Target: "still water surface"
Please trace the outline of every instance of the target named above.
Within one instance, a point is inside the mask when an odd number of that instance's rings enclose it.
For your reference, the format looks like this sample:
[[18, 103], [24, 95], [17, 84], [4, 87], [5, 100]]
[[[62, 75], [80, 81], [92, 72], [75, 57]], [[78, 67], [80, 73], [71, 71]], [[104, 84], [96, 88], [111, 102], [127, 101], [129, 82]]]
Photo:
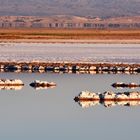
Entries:
[[[72, 99], [78, 95], [81, 90], [87, 90], [97, 92], [103, 92], [109, 90], [116, 92], [121, 91], [135, 91], [131, 89], [122, 89], [118, 90], [111, 87], [111, 84], [117, 81], [130, 82], [140, 83], [139, 75], [134, 75], [120, 74], [116, 75], [110, 74], [98, 74], [94, 75], [84, 74], [62, 74], [46, 73], [42, 74], [36, 73], [0, 73], [0, 78], [17, 78], [22, 80], [25, 84], [22, 90], [16, 91], [12, 91], [0, 90], [0, 139], [3, 140], [69, 140], [101, 139], [108, 140], [133, 140], [131, 139], [139, 140], [140, 133], [140, 106], [130, 107], [121, 106], [117, 106], [109, 108], [106, 108], [102, 105], [94, 106], [87, 108], [83, 108], [77, 103]], [[36, 90], [28, 85], [35, 79], [52, 81], [57, 83], [57, 87], [52, 89], [40, 90]], [[136, 91], [140, 91], [140, 88], [137, 88]]]

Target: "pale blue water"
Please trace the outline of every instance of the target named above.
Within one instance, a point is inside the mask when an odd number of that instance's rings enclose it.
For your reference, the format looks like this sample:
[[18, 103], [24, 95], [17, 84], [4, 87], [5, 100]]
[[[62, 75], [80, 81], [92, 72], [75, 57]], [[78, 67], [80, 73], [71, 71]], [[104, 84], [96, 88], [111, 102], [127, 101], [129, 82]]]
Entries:
[[[88, 90], [92, 92], [102, 92], [110, 90], [115, 92], [122, 91], [140, 91], [140, 88], [132, 89], [122, 89], [118, 90], [111, 87], [111, 84], [115, 82], [124, 82], [128, 83], [131, 82], [140, 83], [140, 74], [134, 75], [120, 74], [116, 75], [110, 74], [99, 74], [95, 75], [85, 74], [63, 74], [45, 73], [41, 74], [37, 73], [0, 73], [0, 78], [17, 79], [21, 79], [26, 85], [21, 89], [23, 90], [13, 91], [0, 90], [0, 140], [72, 140], [98, 139], [107, 140], [133, 140], [139, 140], [140, 120], [140, 106], [127, 107], [123, 106], [115, 106], [110, 108], [106, 108], [102, 105], [93, 106], [88, 108], [82, 108], [78, 103], [73, 100], [82, 90]], [[113, 62], [140, 63], [140, 45], [133, 44], [129, 45], [119, 44], [111, 44], [109, 45], [99, 44], [47, 44], [19, 43], [15, 44], [11, 43], [0, 43], [0, 61], [48, 61], [55, 62], [53, 61], [85, 62]], [[37, 79], [51, 81], [58, 83], [56, 88], [44, 90], [36, 90], [29, 86], [31, 82]]]
[[[129, 89], [118, 90], [111, 87], [111, 84], [117, 81], [130, 82], [140, 83], [140, 75], [134, 75], [120, 74], [116, 75], [110, 74], [100, 74], [96, 75], [82, 74], [60, 74], [46, 73], [42, 74], [32, 73], [0, 73], [0, 78], [18, 78], [22, 80], [25, 84], [24, 88], [19, 91], [0, 91], [0, 140], [67, 140], [78, 140], [93, 139], [116, 140], [120, 139], [125, 140], [133, 140], [131, 139], [139, 140], [140, 120], [140, 106], [130, 107], [118, 106], [107, 108], [101, 105], [85, 108], [80, 107], [79, 104], [74, 101], [73, 98], [78, 95], [81, 90], [87, 90], [97, 92], [103, 92], [107, 90], [116, 91], [132, 91]], [[35, 91], [31, 86], [30, 88], [29, 83], [36, 79], [52, 81], [57, 83], [57, 87], [52, 89], [42, 90]], [[136, 91], [140, 91], [140, 88], [137, 88]]]

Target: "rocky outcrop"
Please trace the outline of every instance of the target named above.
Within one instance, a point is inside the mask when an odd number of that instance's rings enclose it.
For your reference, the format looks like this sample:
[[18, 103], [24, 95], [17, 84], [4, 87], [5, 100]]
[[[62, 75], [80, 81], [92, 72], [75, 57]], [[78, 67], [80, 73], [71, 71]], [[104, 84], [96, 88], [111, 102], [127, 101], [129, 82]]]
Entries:
[[24, 84], [21, 80], [17, 79], [0, 79], [0, 86], [17, 86], [24, 85]]
[[17, 79], [0, 79], [0, 90], [21, 90], [23, 88], [24, 84], [21, 80]]
[[[90, 74], [99, 73], [114, 73], [112, 74], [120, 73], [124, 73], [131, 74], [140, 73], [140, 64], [129, 64], [109, 63], [87, 63], [83, 62], [79, 63], [73, 62], [51, 62], [31, 62], [0, 62], [0, 71], [11, 72], [45, 72], [49, 71], [56, 72], [73, 73], [79, 72], [80, 73], [92, 73]], [[116, 84], [112, 85], [115, 86], [116, 86]], [[132, 82], [131, 85], [133, 84]]]
[[89, 100], [100, 100], [99, 94], [98, 94], [91, 92], [87, 91], [84, 91], [80, 92], [80, 93], [77, 97], [76, 96], [74, 100], [76, 101], [81, 100], [85, 101], [84, 100], [86, 101], [87, 100], [91, 101]]
[[44, 81], [36, 80], [30, 84], [30, 86], [35, 88], [36, 89], [45, 89], [49, 87], [55, 87], [57, 85], [55, 84], [57, 83]]
[[140, 92], [130, 92], [116, 93], [109, 91], [107, 91], [103, 93], [94, 93], [87, 91], [82, 91], [78, 96], [73, 99], [76, 101], [90, 101], [99, 100], [100, 102], [107, 101], [129, 101], [136, 100], [140, 100]]
[[140, 87], [140, 84], [132, 83], [127, 84], [122, 82], [116, 82], [118, 83], [114, 83], [111, 85], [115, 88], [133, 88]]

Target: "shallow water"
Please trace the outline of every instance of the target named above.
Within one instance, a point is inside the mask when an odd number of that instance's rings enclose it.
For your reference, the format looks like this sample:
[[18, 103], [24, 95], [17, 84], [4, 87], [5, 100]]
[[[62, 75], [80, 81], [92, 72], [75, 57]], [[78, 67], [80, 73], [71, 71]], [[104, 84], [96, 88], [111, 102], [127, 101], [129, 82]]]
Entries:
[[52, 62], [57, 61], [80, 62], [78, 61], [85, 62], [108, 62], [117, 63], [121, 62], [128, 63], [140, 63], [140, 45], [138, 44], [57, 44], [59, 43], [54, 44], [32, 43], [0, 43], [0, 61], [48, 61]]
[[[140, 110], [140, 106], [127, 107], [125, 106], [117, 106], [109, 108], [106, 108], [102, 105], [94, 106], [87, 108], [82, 108], [78, 103], [73, 100], [74, 97], [78, 95], [80, 91], [85, 90], [96, 92], [103, 92], [109, 90], [116, 92], [121, 91], [140, 91], [140, 88], [132, 89], [122, 89], [118, 90], [111, 87], [111, 84], [117, 81], [122, 81], [127, 83], [132, 82], [139, 83], [140, 81], [139, 79], [140, 75], [115, 74], [98, 74], [94, 75], [84, 74], [64, 74], [46, 73], [42, 74], [36, 73], [0, 73], [0, 78], [17, 78], [22, 80], [26, 84], [22, 89], [17, 91], [11, 90], [12, 91], [4, 90], [0, 91], [0, 139], [5, 140], [44, 140], [48, 139], [53, 140], [65, 139], [69, 140], [73, 139], [76, 140], [95, 139], [116, 140], [121, 139], [126, 140], [139, 139], [139, 133], [140, 127], [139, 122]], [[36, 90], [28, 85], [35, 79], [52, 81], [57, 83], [57, 87], [52, 89], [42, 90]]]
[[[78, 139], [82, 140], [89, 139], [96, 139], [115, 140], [122, 139], [124, 140], [139, 139], [139, 131], [140, 127], [139, 122], [140, 110], [140, 106], [130, 106], [132, 107], [118, 105], [108, 108], [105, 107], [101, 104], [87, 108], [82, 108], [78, 103], [73, 100], [81, 91], [86, 90], [93, 92], [97, 92], [112, 91], [116, 92], [131, 91], [140, 91], [140, 88], [132, 89], [115, 89], [110, 85], [115, 82], [121, 82], [130, 83], [128, 82], [140, 83], [140, 74], [135, 75], [119, 74], [92, 74], [94, 75], [86, 74], [74, 74], [38, 73], [0, 73], [0, 78], [17, 79], [21, 79], [26, 85], [20, 90], [0, 90], [0, 140], [44, 140], [48, 139], [52, 140], [67, 139], [65, 140]], [[53, 61], [88, 62], [117, 62], [140, 63], [140, 44], [130, 45], [117, 45], [112, 44], [108, 45], [94, 44], [46, 44], [38, 43], [40, 44], [32, 43], [0, 43], [0, 61], [48, 61], [55, 62]], [[42, 90], [36, 90], [29, 86], [31, 82], [37, 79], [51, 81], [58, 83], [56, 87]]]

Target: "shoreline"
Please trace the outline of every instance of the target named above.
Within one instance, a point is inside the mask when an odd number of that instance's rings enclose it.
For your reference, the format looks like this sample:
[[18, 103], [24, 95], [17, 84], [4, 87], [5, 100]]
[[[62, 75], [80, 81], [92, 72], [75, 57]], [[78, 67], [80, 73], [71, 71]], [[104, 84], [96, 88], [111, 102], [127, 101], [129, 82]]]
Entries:
[[41, 43], [56, 44], [56, 43], [63, 44], [140, 44], [140, 39], [134, 39], [130, 40], [124, 39], [125, 40], [121, 39], [107, 39], [109, 40], [105, 39], [103, 40], [101, 39], [95, 39], [97, 40], [92, 39], [88, 40], [90, 39], [84, 40], [86, 39], [47, 39], [49, 40], [45, 39], [47, 40], [43, 39], [0, 39], [0, 43]]
[[122, 63], [122, 64], [101, 63], [97, 64], [99, 63], [65, 63], [67, 62], [60, 63], [54, 62], [56, 63], [43, 62], [45, 63], [37, 62], [29, 62], [31, 63], [23, 62], [18, 63], [16, 62], [0, 62], [0, 71], [13, 72], [31, 71], [32, 72], [45, 72], [49, 71], [52, 72], [56, 72], [73, 73], [78, 72], [87, 73], [85, 72], [94, 73], [119, 73], [117, 72], [126, 73], [140, 73], [140, 64], [126, 64]]

